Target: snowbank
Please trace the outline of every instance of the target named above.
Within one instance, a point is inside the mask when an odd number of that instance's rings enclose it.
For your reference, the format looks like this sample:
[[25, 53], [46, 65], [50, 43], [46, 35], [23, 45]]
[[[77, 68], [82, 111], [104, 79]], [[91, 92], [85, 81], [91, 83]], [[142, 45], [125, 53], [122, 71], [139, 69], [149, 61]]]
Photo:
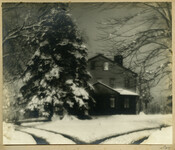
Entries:
[[32, 136], [22, 132], [18, 131], [17, 132], [14, 128], [14, 125], [12, 124], [7, 123], [3, 122], [3, 144], [36, 144], [36, 143]]
[[172, 126], [171, 127], [163, 128], [162, 129], [152, 133], [147, 140], [146, 140], [142, 143], [140, 144], [172, 144], [173, 133]]

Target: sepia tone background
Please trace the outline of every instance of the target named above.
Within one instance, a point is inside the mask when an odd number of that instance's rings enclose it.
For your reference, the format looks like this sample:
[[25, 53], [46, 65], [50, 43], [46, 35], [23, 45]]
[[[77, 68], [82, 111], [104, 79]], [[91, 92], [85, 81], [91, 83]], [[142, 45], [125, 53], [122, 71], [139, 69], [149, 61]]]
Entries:
[[[28, 146], [24, 148], [23, 146], [6, 146], [1, 148], [12, 149], [29, 149], [33, 148], [38, 149], [48, 149], [48, 148], [49, 147], [49, 149], [56, 149], [56, 148], [63, 149], [112, 149], [120, 148], [123, 149], [141, 149], [139, 148], [146, 149], [168, 149], [169, 146], [166, 147], [162, 145], [154, 145], [142, 146], [138, 146], [120, 145], [122, 146], [117, 145], [105, 146], [107, 145], [102, 145], [94, 146], [96, 145], [90, 146], [77, 146], [79, 145], [73, 146], [60, 146], [60, 145], [58, 146]], [[96, 28], [95, 30], [94, 25], [93, 23], [95, 19], [96, 21], [98, 17], [99, 19], [102, 14], [100, 14], [100, 16], [96, 15], [91, 15], [95, 13], [93, 11], [93, 13], [88, 15], [80, 13], [82, 14], [79, 17], [79, 12], [82, 12], [82, 11], [79, 5], [76, 9], [75, 6], [72, 10], [72, 11], [78, 19], [76, 20], [80, 21], [77, 23], [81, 25], [82, 30], [85, 29], [93, 32], [85, 32], [88, 33], [88, 37], [92, 37], [88, 39], [90, 44], [88, 45], [90, 52], [90, 56], [92, 56], [97, 53], [99, 53], [99, 49], [98, 48], [99, 44], [95, 45], [96, 41], [93, 39], [96, 39], [96, 36], [93, 34], [96, 33]], [[87, 26], [87, 24], [86, 20], [89, 20], [86, 18], [90, 18], [91, 22], [91, 26]], [[174, 0], [173, 2], [173, 13], [174, 11]], [[123, 15], [125, 15], [124, 12], [119, 12]], [[159, 85], [161, 88], [164, 83], [163, 83]], [[1, 84], [2, 82], [2, 75], [1, 77]], [[85, 13], [86, 13], [85, 9], [83, 12]], [[103, 15], [109, 15], [104, 13]], [[174, 21], [174, 15], [173, 17], [173, 23]], [[2, 26], [2, 21], [1, 23], [1, 28]], [[2, 52], [1, 54], [1, 59], [2, 57]], [[2, 63], [2, 58], [1, 60], [1, 65]], [[1, 66], [1, 71], [2, 69], [2, 64]], [[1, 117], [1, 122], [2, 120], [2, 115]], [[165, 95], [168, 93], [164, 93]], [[160, 96], [161, 95], [156, 95], [158, 96]], [[174, 22], [173, 25], [174, 27]], [[111, 11], [113, 11], [112, 9]], [[95, 49], [95, 53], [94, 51]], [[0, 88], [2, 89], [2, 87]], [[2, 90], [0, 91], [2, 92]], [[156, 94], [156, 90], [155, 93]], [[173, 35], [174, 37], [174, 34]], [[2, 37], [1, 38], [2, 40]], [[174, 41], [174, 38], [173, 39]], [[174, 48], [174, 45], [173, 46]], [[2, 104], [2, 101], [1, 102]], [[1, 110], [2, 112], [2, 109]]]

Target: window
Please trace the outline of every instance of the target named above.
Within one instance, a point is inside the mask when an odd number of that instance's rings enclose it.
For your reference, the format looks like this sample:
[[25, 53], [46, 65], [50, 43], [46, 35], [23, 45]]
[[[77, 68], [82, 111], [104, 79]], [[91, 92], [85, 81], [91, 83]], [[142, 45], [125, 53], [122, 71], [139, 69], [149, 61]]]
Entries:
[[115, 84], [115, 78], [110, 78], [109, 81], [109, 85], [114, 88]]
[[104, 67], [103, 65], [104, 69], [103, 67], [104, 70], [109, 70], [109, 63], [108, 62], [104, 62]]
[[110, 106], [111, 108], [115, 108], [115, 99], [116, 98], [112, 97], [110, 99]]
[[130, 88], [130, 80], [127, 76], [125, 79], [125, 86], [126, 88]]
[[124, 101], [124, 108], [127, 108], [125, 109], [129, 108], [129, 98], [125, 98]]

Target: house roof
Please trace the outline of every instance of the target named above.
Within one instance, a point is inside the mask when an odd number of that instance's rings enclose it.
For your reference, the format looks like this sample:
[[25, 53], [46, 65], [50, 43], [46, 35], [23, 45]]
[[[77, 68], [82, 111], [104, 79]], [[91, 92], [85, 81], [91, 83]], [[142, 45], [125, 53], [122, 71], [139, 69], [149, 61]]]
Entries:
[[97, 85], [98, 84], [102, 84], [100, 85], [104, 86], [109, 89], [115, 92], [116, 92], [121, 95], [126, 95], [135, 96], [139, 96], [139, 94], [135, 92], [131, 91], [127, 89], [121, 88], [117, 88], [115, 89], [103, 83], [98, 81], [99, 82], [94, 83], [93, 86]]
[[134, 72], [127, 68], [122, 65], [121, 65], [110, 59], [106, 57], [102, 54], [97, 54], [99, 55], [94, 56], [90, 58], [89, 58], [88, 62], [93, 60], [94, 59], [98, 57], [102, 57], [111, 62], [116, 64], [120, 67], [136, 75], [137, 77], [137, 73]]
[[118, 89], [113, 89], [120, 93], [120, 95], [131, 95], [138, 96], [138, 94], [132, 91], [120, 88]]
[[114, 63], [114, 61], [106, 57], [102, 54], [98, 54], [88, 59], [88, 61], [90, 61], [100, 56], [104, 58], [113, 63]]

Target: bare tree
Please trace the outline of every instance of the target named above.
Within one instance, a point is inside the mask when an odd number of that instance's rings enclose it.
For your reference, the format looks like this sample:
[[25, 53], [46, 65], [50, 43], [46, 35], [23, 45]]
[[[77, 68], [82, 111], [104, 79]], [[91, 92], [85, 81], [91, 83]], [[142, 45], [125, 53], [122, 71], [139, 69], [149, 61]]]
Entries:
[[5, 3], [2, 5], [3, 21], [3, 40], [2, 38], [3, 46], [3, 50], [4, 72], [4, 81], [6, 82], [10, 82], [20, 78], [22, 72], [24, 71], [26, 64], [35, 51], [35, 45], [29, 45], [27, 42], [29, 38], [35, 37], [34, 33], [30, 32], [35, 28], [36, 29], [40, 27], [41, 23], [45, 21], [43, 18], [44, 15], [49, 12], [51, 8], [55, 8], [59, 6], [63, 9], [67, 8], [68, 4], [64, 3], [53, 3], [47, 4], [49, 3], [43, 3], [36, 5], [37, 4], [21, 3]]
[[128, 17], [116, 18], [113, 17], [99, 23], [99, 30], [103, 32], [99, 36], [98, 40], [102, 40], [106, 46], [103, 45], [104, 50], [109, 49], [110, 53], [114, 55], [118, 54], [122, 55], [127, 60], [126, 65], [134, 71], [138, 72], [138, 90], [140, 94], [140, 98], [139, 105], [141, 112], [142, 106], [143, 101], [146, 107], [148, 102], [152, 98], [150, 94], [150, 90], [145, 90], [155, 86], [165, 77], [171, 80], [171, 59], [172, 51], [171, 47], [172, 35], [172, 24], [171, 7], [171, 3], [165, 2], [161, 3], [157, 2], [158, 3], [126, 3], [128, 4], [120, 3], [115, 6], [124, 6], [136, 8], [136, 10], [131, 13], [126, 16]]

